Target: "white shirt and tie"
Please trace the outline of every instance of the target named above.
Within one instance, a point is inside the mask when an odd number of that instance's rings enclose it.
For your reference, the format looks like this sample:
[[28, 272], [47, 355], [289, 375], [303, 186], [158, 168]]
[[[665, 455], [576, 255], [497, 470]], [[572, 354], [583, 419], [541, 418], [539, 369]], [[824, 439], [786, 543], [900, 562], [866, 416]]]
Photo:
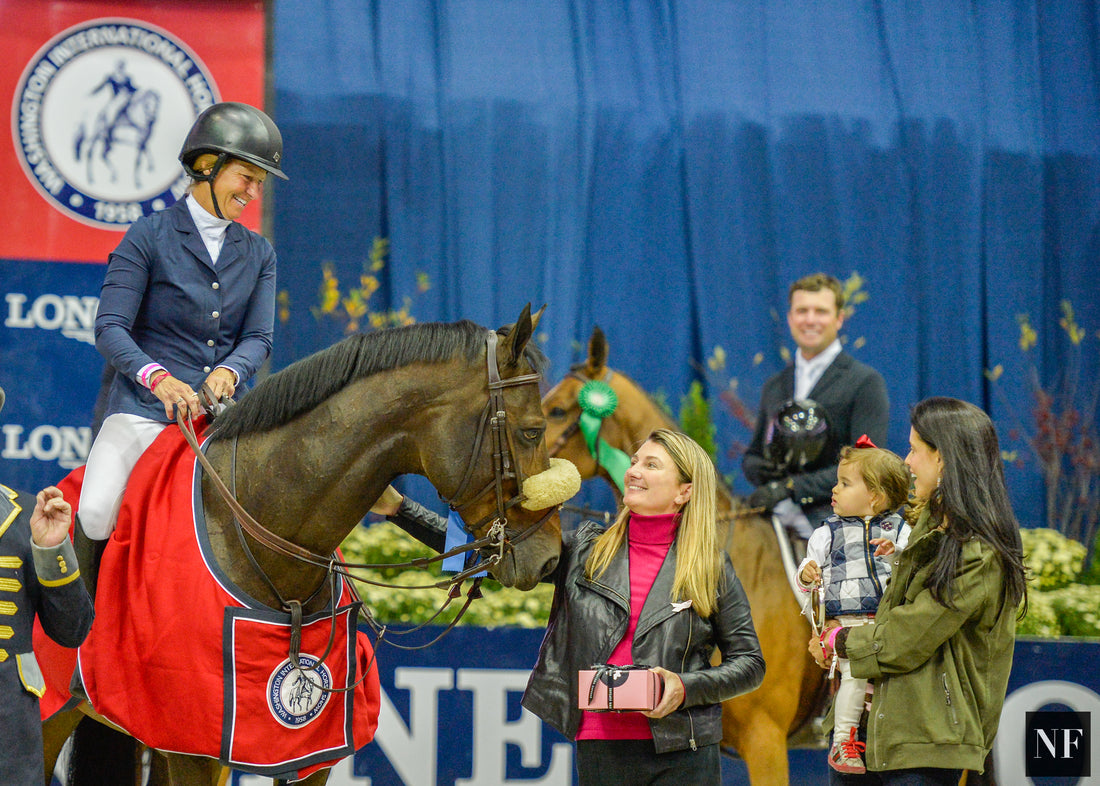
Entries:
[[805, 400], [826, 370], [842, 351], [842, 345], [839, 339], [835, 339], [825, 350], [809, 360], [804, 359], [801, 348], [795, 353], [794, 374], [794, 399], [799, 400]]

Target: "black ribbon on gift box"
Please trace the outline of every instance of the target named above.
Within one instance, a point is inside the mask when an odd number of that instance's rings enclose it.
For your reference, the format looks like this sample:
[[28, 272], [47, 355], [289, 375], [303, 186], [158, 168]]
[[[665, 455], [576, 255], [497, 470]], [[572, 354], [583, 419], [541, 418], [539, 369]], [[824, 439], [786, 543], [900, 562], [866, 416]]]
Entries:
[[595, 697], [596, 685], [601, 682], [607, 686], [608, 704], [608, 710], [614, 710], [614, 688], [625, 684], [628, 677], [628, 672], [636, 670], [649, 670], [650, 666], [637, 664], [620, 666], [609, 664], [593, 664], [591, 668], [596, 672], [590, 686], [588, 700], [590, 705]]

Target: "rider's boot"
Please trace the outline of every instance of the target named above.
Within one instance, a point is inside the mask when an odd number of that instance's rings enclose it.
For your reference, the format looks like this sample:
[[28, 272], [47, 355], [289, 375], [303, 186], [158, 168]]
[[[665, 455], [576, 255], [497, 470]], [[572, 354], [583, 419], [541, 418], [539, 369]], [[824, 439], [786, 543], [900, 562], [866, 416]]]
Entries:
[[107, 540], [93, 540], [85, 534], [77, 512], [73, 541], [81, 576], [89, 593], [94, 600], [96, 592], [100, 560]]

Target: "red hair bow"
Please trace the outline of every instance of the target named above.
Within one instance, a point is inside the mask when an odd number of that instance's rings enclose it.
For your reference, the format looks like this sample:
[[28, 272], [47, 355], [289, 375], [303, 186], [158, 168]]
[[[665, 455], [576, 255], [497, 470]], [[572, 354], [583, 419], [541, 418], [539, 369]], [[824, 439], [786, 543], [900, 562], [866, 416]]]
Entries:
[[862, 434], [856, 441], [854, 446], [857, 448], [876, 448], [877, 446], [870, 440], [866, 434]]

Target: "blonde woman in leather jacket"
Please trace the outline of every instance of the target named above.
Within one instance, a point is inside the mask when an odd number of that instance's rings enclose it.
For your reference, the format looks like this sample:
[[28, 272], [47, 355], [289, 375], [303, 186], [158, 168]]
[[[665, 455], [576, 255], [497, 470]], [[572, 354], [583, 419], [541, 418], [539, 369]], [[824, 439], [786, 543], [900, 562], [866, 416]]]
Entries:
[[[625, 478], [623, 510], [608, 529], [589, 521], [564, 537], [562, 557], [554, 576], [556, 589], [547, 631], [522, 701], [524, 706], [577, 744], [577, 769], [581, 786], [604, 784], [720, 784], [721, 701], [758, 688], [765, 670], [747, 599], [728, 556], [718, 547], [716, 529], [716, 471], [706, 452], [685, 435], [663, 429], [654, 432], [632, 457]], [[578, 671], [605, 663], [649, 666], [662, 677], [664, 688], [660, 703], [650, 712], [584, 712], [578, 708]]]

